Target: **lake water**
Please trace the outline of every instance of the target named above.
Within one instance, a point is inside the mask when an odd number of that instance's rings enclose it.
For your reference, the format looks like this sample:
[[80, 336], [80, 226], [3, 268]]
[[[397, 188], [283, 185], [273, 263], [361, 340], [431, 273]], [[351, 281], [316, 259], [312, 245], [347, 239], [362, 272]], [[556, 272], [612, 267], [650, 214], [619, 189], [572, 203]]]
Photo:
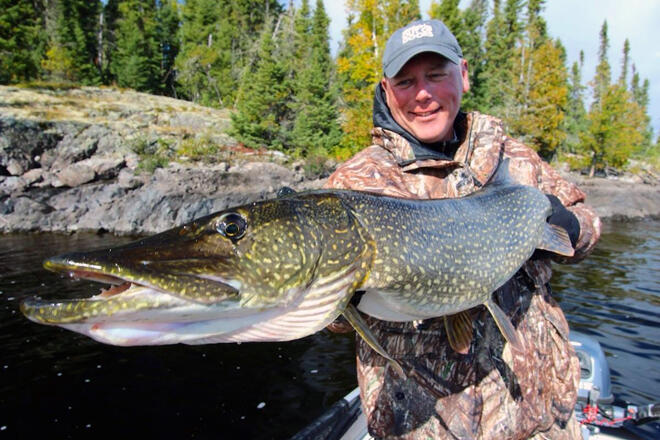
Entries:
[[[295, 433], [356, 385], [353, 335], [337, 335], [324, 331], [302, 340], [284, 343], [230, 344], [123, 348], [103, 345], [67, 330], [34, 324], [22, 316], [17, 307], [22, 298], [35, 295], [54, 298], [87, 296], [98, 291], [99, 284], [61, 278], [40, 268], [42, 259], [60, 253], [124, 244], [128, 238], [82, 234], [73, 235], [39, 234], [0, 236], [0, 438], [33, 438], [37, 435], [55, 439], [130, 437], [147, 438], [284, 439]], [[617, 398], [640, 404], [660, 401], [660, 220], [629, 223], [605, 223], [603, 238], [592, 256], [576, 266], [556, 266], [553, 282], [554, 292], [574, 329], [592, 335], [603, 345], [612, 371], [613, 391]]]

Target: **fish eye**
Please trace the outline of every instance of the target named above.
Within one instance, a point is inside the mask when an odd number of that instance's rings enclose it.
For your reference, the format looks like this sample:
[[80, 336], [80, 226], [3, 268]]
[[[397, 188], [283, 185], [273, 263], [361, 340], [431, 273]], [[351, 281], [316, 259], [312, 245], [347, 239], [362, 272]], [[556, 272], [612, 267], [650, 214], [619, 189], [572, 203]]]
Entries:
[[243, 237], [247, 228], [247, 222], [244, 217], [237, 213], [228, 213], [220, 218], [216, 228], [219, 233], [233, 241], [235, 241]]

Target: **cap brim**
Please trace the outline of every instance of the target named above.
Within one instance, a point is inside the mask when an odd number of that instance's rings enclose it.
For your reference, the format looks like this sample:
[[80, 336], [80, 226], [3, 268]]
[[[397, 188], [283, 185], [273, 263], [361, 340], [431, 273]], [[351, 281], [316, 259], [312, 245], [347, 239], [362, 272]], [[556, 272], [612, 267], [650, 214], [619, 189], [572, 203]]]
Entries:
[[416, 45], [406, 49], [392, 59], [388, 66], [384, 66], [384, 75], [389, 78], [396, 76], [406, 63], [412, 58], [420, 53], [429, 52], [436, 53], [448, 59], [455, 64], [460, 64], [460, 59], [452, 49], [438, 44], [428, 44], [424, 45]]

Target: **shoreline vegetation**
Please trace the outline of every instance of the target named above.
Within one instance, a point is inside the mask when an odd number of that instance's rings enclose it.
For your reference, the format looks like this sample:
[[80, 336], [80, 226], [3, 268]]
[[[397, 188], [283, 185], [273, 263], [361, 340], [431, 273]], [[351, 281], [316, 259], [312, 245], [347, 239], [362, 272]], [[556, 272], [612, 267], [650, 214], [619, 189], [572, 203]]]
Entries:
[[[304, 159], [272, 150], [246, 148], [226, 133], [230, 123], [230, 111], [210, 108], [181, 100], [120, 89], [91, 87], [58, 89], [0, 86], [0, 232], [63, 232], [92, 231], [128, 235], [156, 233], [228, 207], [273, 197], [283, 185], [299, 190], [320, 188], [337, 163], [334, 159], [321, 155]], [[616, 176], [599, 176], [591, 178], [583, 174], [569, 171], [568, 163], [552, 163], [553, 166], [587, 193], [587, 200], [604, 219], [634, 219], [660, 216], [660, 180], [655, 169], [633, 164], [630, 168], [635, 172], [617, 172]]]

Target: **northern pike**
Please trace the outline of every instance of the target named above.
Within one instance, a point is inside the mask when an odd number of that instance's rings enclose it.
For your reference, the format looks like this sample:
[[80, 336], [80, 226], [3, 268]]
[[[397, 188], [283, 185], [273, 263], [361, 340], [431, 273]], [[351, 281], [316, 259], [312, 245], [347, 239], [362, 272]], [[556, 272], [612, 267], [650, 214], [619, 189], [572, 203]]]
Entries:
[[[40, 323], [61, 326], [105, 343], [117, 345], [196, 344], [257, 341], [283, 341], [306, 337], [324, 328], [342, 313], [377, 351], [389, 359], [350, 302], [356, 291], [364, 292], [356, 309], [384, 321], [413, 321], [458, 314], [479, 305], [486, 305], [508, 342], [518, 343], [514, 327], [492, 298], [492, 293], [512, 277], [537, 248], [568, 256], [574, 254], [566, 231], [546, 223], [552, 209], [547, 197], [536, 188], [515, 183], [508, 175], [508, 161], [504, 161], [489, 182], [473, 194], [458, 199], [412, 200], [348, 190], [320, 190], [282, 195], [273, 199], [224, 210], [148, 238], [119, 247], [83, 253], [72, 253], [47, 259], [44, 268], [79, 278], [108, 283], [114, 287], [90, 298], [58, 300], [31, 298], [21, 303], [21, 311], [30, 319]], [[445, 326], [453, 347], [465, 346], [465, 317]]]

